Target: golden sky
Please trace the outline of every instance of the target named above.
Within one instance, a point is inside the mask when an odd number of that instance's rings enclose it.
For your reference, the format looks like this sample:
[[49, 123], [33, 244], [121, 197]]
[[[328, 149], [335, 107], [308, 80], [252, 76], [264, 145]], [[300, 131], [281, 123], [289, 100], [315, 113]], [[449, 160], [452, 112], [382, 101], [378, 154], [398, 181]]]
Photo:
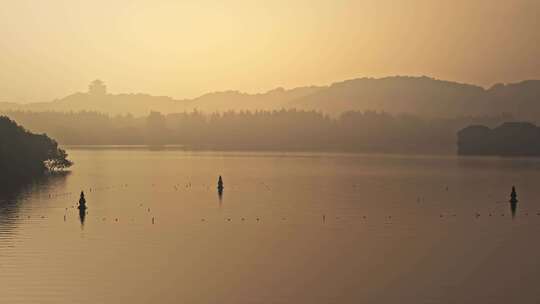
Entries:
[[0, 100], [21, 102], [45, 101], [77, 91], [84, 91], [91, 80], [99, 78], [107, 83], [111, 92], [143, 92], [180, 98], [191, 97], [210, 91], [233, 89], [250, 92], [261, 92], [280, 86], [287, 87], [327, 83], [356, 77], [400, 75], [425, 75], [488, 86], [498, 82], [509, 82], [540, 77], [540, 0], [313, 0], [268, 1], [150, 0], [1, 0], [0, 19]]

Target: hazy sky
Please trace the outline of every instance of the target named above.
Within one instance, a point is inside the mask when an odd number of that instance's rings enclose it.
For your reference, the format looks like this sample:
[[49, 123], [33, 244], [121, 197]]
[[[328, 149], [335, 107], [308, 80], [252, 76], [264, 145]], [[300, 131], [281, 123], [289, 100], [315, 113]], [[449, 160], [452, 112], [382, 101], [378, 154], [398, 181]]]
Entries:
[[507, 82], [540, 77], [540, 0], [335, 0], [210, 1], [126, 0], [1, 0], [0, 21], [0, 101], [45, 101], [77, 91], [84, 91], [91, 79], [100, 78], [107, 83], [111, 92], [143, 92], [180, 98], [191, 97], [210, 91], [232, 89], [253, 92], [265, 91], [279, 86], [290, 87], [314, 84], [325, 84], [354, 77], [400, 75], [425, 75], [488, 86], [497, 82]]

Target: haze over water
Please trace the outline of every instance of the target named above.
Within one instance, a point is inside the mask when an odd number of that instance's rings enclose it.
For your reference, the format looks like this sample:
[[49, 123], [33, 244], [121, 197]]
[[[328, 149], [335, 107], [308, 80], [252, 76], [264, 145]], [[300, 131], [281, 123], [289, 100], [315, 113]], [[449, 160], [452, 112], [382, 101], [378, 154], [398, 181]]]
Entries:
[[70, 1], [2, 0], [0, 16], [0, 304], [142, 303], [299, 304], [397, 303], [472, 304], [540, 303], [540, 246], [537, 241], [540, 230], [540, 85], [539, 0], [273, 0], [182, 0], [116, 0]]
[[[2, 302], [11, 303], [357, 303], [365, 301], [380, 303], [534, 303], [540, 296], [534, 282], [539, 274], [537, 237], [540, 230], [540, 218], [535, 199], [540, 193], [535, 181], [539, 179], [540, 159], [464, 158], [454, 157], [305, 153], [227, 152], [192, 152], [175, 149], [152, 151], [145, 148], [67, 148], [75, 165], [70, 174], [50, 178], [0, 198], [0, 281]], [[88, 212], [82, 225], [76, 206], [81, 189], [86, 193]], [[519, 201], [516, 216], [512, 219], [508, 200], [512, 184], [516, 185]], [[225, 189], [221, 201], [215, 188], [219, 174], [223, 176]]]
[[61, 0], [37, 1], [23, 0], [13, 1], [5, 0], [0, 15], [0, 45], [4, 51], [0, 53], [0, 101], [23, 102], [48, 101], [86, 87], [87, 83], [96, 78], [106, 80], [116, 93], [144, 92], [181, 98], [194, 97], [208, 92], [234, 89], [254, 93], [281, 87], [289, 88], [314, 84], [320, 85], [357, 77], [381, 77], [391, 75], [428, 75], [440, 78], [490, 86], [500, 82], [513, 82], [540, 77], [538, 33], [540, 4], [537, 0], [401, 0], [335, 0], [255, 1], [233, 0], [222, 1], [120, 0], [69, 1]]

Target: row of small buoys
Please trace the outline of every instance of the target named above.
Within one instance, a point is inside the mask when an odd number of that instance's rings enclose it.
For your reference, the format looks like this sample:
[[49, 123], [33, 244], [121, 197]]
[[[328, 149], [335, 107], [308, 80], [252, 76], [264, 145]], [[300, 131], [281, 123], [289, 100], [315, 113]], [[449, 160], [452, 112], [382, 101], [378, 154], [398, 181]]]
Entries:
[[[87, 215], [86, 206], [86, 200], [84, 195], [84, 191], [81, 192], [78, 209], [82, 210], [81, 211], [81, 218], [83, 213]], [[517, 197], [517, 193], [514, 185], [513, 187], [512, 185], [511, 198], [509, 202], [514, 205], [518, 202]], [[218, 192], [221, 194], [224, 188], [223, 178], [219, 176], [217, 185]], [[474, 215], [475, 218], [480, 218], [481, 214], [477, 212]], [[326, 223], [326, 216], [324, 213], [322, 216], [322, 221]], [[391, 221], [392, 215], [388, 215], [384, 218]], [[515, 216], [515, 206], [512, 209], [512, 216]], [[444, 219], [445, 215], [444, 214], [440, 214], [439, 217]], [[156, 218], [152, 217], [152, 224], [155, 224], [155, 219]], [[452, 214], [451, 217], [457, 217], [457, 214]], [[120, 186], [123, 187], [127, 187], [127, 183]], [[191, 181], [186, 185], [191, 187]], [[540, 217], [540, 212], [537, 212], [536, 215]], [[422, 198], [418, 197], [418, 202], [420, 202]], [[528, 211], [523, 215], [528, 216]], [[150, 208], [147, 208], [147, 212], [150, 212]], [[503, 218], [505, 215], [503, 212], [501, 215]], [[72, 193], [70, 192], [64, 194], [69, 195]], [[66, 219], [66, 215], [64, 215], [64, 222]], [[365, 219], [368, 217], [364, 216], [361, 218]], [[489, 213], [490, 218], [493, 213]], [[226, 221], [231, 221], [230, 217]], [[141, 202], [140, 207], [144, 206]], [[260, 221], [259, 217], [255, 220]], [[117, 217], [114, 221], [118, 221]], [[242, 217], [242, 221], [246, 220]], [[266, 186], [263, 181], [262, 184]], [[107, 189], [112, 187], [106, 187]], [[68, 208], [65, 208], [67, 212]], [[46, 218], [43, 215], [42, 218]], [[336, 219], [340, 219], [337, 216]], [[286, 220], [283, 217], [282, 220]], [[448, 189], [448, 186], [445, 188]], [[92, 188], [89, 189], [92, 191]], [[154, 186], [154, 184], [151, 185]], [[51, 194], [48, 195], [51, 196]], [[74, 206], [71, 207], [74, 208]]]
[[[225, 218], [225, 221], [230, 222], [234, 220], [231, 218]], [[243, 217], [239, 219], [243, 222], [248, 220], [244, 217]], [[201, 222], [203, 222], [207, 221], [206, 218], [201, 218]], [[261, 219], [257, 217], [258, 218], [255, 218], [256, 221], [260, 221]]]
[[[38, 218], [44, 219], [47, 217], [43, 215], [39, 216]], [[28, 219], [30, 219], [33, 218], [29, 215], [25, 217]], [[15, 218], [21, 218], [21, 216], [17, 215], [16, 214]]]
[[[329, 218], [339, 221], [345, 218], [338, 216], [333, 217], [329, 217], [324, 213], [321, 217], [323, 223], [327, 222]], [[448, 214], [442, 213], [437, 216], [441, 219], [446, 218], [457, 218], [458, 214], [454, 213]], [[504, 213], [498, 213], [490, 212], [483, 215], [489, 217], [497, 217], [495, 216], [504, 217], [509, 214]], [[387, 215], [380, 217], [369, 217], [372, 219], [382, 219], [390, 221], [394, 219], [394, 215]], [[540, 212], [525, 212], [520, 215], [526, 217], [533, 216], [540, 217]], [[476, 212], [466, 217], [477, 219], [481, 218], [482, 214], [480, 212]], [[37, 218], [44, 219], [49, 218], [43, 214], [39, 216], [34, 216], [33, 218]], [[234, 218], [228, 217], [223, 219], [227, 222], [232, 222]], [[288, 220], [288, 217], [282, 216], [277, 219], [283, 221]], [[360, 218], [364, 220], [368, 220], [368, 216], [364, 215], [355, 218]], [[151, 216], [151, 223], [155, 224], [156, 220], [155, 216]], [[249, 219], [245, 217], [240, 217], [239, 220], [243, 222]], [[112, 219], [115, 222], [119, 222], [121, 219], [117, 217]], [[253, 219], [258, 222], [262, 220], [259, 216]], [[67, 221], [67, 215], [65, 213], [62, 220]], [[205, 218], [201, 218], [202, 223], [208, 220]], [[24, 217], [28, 219], [33, 217], [29, 215]], [[106, 216], [100, 219], [106, 222]], [[88, 214], [88, 211], [84, 207], [85, 214]], [[20, 218], [22, 217], [16, 214], [15, 218]], [[353, 219], [356, 217], [344, 217], [349, 219]]]
[[[93, 187], [88, 188], [89, 193], [90, 192], [93, 192], [103, 190], [108, 190], [118, 188], [128, 187], [128, 184], [122, 184], [118, 186], [114, 186], [98, 187]], [[48, 198], [53, 199], [51, 198], [56, 198], [61, 197], [70, 196], [74, 194], [73, 192], [66, 192], [64, 193], [50, 193], [48, 194]]]
[[64, 193], [55, 193], [53, 194], [49, 193], [47, 199], [51, 199], [60, 198], [68, 196], [70, 196], [74, 193], [68, 192]]
[[[440, 214], [439, 216], [440, 218], [449, 217], [456, 217], [459, 215], [455, 214], [447, 215], [443, 214]], [[480, 213], [475, 213], [471, 216], [475, 218], [480, 218], [482, 214]], [[498, 215], [495, 213], [491, 212], [487, 214], [487, 216], [492, 217]], [[529, 212], [527, 212], [520, 214], [523, 216], [529, 216]], [[501, 213], [499, 214], [501, 217], [505, 216], [505, 213]], [[535, 216], [540, 216], [540, 212], [539, 212], [535, 214], [537, 215]]]

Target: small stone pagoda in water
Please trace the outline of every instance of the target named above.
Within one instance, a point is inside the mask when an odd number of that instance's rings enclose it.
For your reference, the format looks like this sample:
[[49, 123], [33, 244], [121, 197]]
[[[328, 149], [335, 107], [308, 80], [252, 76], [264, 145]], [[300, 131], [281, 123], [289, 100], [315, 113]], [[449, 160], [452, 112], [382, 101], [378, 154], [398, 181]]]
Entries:
[[224, 188], [223, 179], [222, 181], [222, 176], [219, 176], [217, 187], [218, 191], [221, 192], [222, 192]]
[[515, 188], [515, 186], [512, 186], [512, 190], [510, 195], [511, 197], [511, 199], [509, 201], [510, 203], [515, 204], [518, 202], [517, 198], [517, 194]]
[[81, 210], [83, 210], [87, 208], [86, 205], [86, 201], [85, 196], [83, 191], [81, 191], [79, 202], [79, 204], [78, 208]]

